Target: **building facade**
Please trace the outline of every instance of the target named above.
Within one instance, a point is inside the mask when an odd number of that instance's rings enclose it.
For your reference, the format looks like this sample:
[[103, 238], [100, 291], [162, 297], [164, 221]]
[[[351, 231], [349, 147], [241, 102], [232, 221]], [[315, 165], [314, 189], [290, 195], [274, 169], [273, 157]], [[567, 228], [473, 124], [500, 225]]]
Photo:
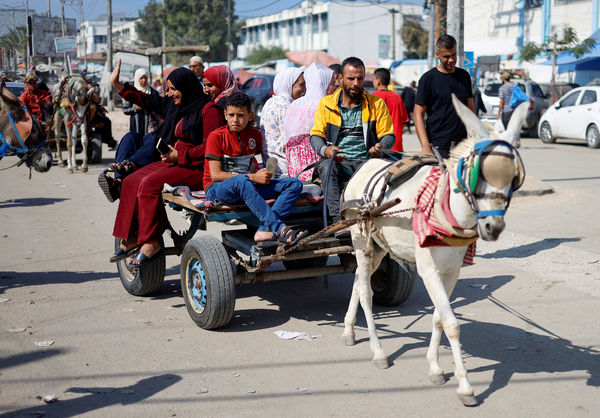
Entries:
[[401, 34], [404, 15], [422, 16], [422, 5], [402, 3], [386, 3], [376, 4], [369, 2], [351, 1], [303, 1], [298, 7], [282, 11], [278, 13], [246, 20], [241, 32], [241, 42], [238, 48], [238, 56], [243, 59], [254, 49], [259, 46], [268, 47], [279, 47], [291, 51], [321, 50], [341, 60], [349, 56], [356, 56], [366, 61], [376, 62], [382, 59], [395, 60], [404, 58], [405, 49]]
[[[77, 39], [78, 50], [77, 51], [77, 57], [82, 57], [85, 55], [91, 55], [97, 53], [105, 53], [107, 45], [107, 25], [106, 20], [102, 15], [95, 20], [85, 21], [81, 24]], [[138, 18], [118, 17], [113, 18], [113, 48], [127, 48], [129, 40], [137, 40], [137, 35], [135, 31], [135, 22]]]

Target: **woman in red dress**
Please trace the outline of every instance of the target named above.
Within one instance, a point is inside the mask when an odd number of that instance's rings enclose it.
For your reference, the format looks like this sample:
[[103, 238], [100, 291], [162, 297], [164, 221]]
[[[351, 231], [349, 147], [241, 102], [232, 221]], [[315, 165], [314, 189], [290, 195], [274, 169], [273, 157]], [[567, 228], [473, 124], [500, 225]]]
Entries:
[[[201, 86], [193, 72], [185, 68], [179, 68], [171, 72], [165, 84], [164, 121], [162, 132], [162, 140], [168, 144], [170, 151], [160, 156], [161, 160], [147, 165], [130, 174], [123, 180], [119, 206], [112, 235], [121, 239], [120, 247], [109, 260], [113, 262], [123, 259], [138, 251], [129, 263], [129, 267], [138, 267], [145, 264], [162, 251], [159, 240], [169, 225], [165, 209], [161, 199], [161, 194], [164, 183], [172, 185], [186, 185], [193, 189], [202, 189], [205, 143], [208, 134], [225, 123], [222, 111], [204, 94]], [[145, 95], [138, 91], [133, 92], [119, 81], [120, 67], [119, 61], [111, 77], [112, 84], [124, 99], [144, 107]]]

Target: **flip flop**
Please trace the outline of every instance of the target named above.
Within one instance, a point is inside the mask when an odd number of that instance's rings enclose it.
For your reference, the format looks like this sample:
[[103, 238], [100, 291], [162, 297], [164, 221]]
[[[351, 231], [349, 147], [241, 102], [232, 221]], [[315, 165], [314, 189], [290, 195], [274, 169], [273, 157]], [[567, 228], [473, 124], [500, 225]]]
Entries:
[[133, 255], [134, 253], [138, 251], [139, 247], [136, 246], [135, 248], [129, 250], [125, 250], [121, 248], [118, 248], [113, 255], [109, 259], [111, 263], [117, 262], [128, 257]]
[[156, 258], [164, 253], [162, 248], [156, 253], [150, 257], [147, 256], [140, 251], [139, 250], [135, 256], [134, 255], [134, 260], [138, 261], [138, 264], [133, 264], [130, 262], [127, 263], [127, 267], [130, 268], [138, 268], [151, 262]]

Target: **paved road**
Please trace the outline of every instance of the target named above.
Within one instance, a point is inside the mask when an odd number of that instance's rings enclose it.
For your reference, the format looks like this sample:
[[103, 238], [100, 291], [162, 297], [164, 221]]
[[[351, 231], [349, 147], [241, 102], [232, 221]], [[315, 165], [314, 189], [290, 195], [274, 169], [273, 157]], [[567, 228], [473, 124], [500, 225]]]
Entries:
[[[45, 175], [35, 173], [29, 182], [25, 168], [6, 170], [0, 176], [0, 398], [0, 414], [60, 416], [394, 416], [595, 416], [600, 407], [600, 339], [597, 319], [600, 315], [600, 249], [598, 221], [600, 151], [577, 145], [542, 145], [539, 140], [524, 139], [521, 151], [529, 174], [556, 188], [554, 194], [513, 199], [505, 231], [497, 243], [479, 243], [475, 265], [462, 270], [452, 304], [461, 321], [461, 338], [467, 367], [481, 405], [475, 409], [465, 409], [456, 398], [449, 347], [441, 348], [441, 361], [451, 379], [443, 388], [428, 384], [425, 354], [430, 328], [431, 304], [420, 282], [407, 302], [399, 308], [376, 308], [377, 322], [383, 345], [394, 365], [385, 371], [372, 367], [364, 319], [359, 313], [356, 347], [344, 347], [339, 338], [353, 276], [331, 276], [325, 289], [323, 278], [295, 280], [238, 288], [235, 316], [229, 327], [216, 331], [202, 331], [190, 321], [180, 295], [178, 258], [168, 257], [166, 282], [158, 295], [146, 298], [134, 297], [124, 292], [113, 265], [107, 262], [113, 243], [110, 235], [116, 207], [106, 201], [95, 183], [101, 166], [70, 175], [57, 166]], [[272, 334], [275, 330], [301, 331], [318, 337], [311, 341], [284, 341]], [[55, 394], [59, 401], [48, 406], [35, 397]], [[35, 342], [54, 340], [50, 347], [36, 347]], [[218, 236], [220, 230], [212, 224], [208, 232]], [[172, 222], [183, 227], [183, 221], [173, 214]], [[11, 328], [25, 328], [24, 332], [8, 333]], [[414, 136], [407, 137], [407, 144], [416, 144]], [[0, 169], [10, 162], [2, 159]]]

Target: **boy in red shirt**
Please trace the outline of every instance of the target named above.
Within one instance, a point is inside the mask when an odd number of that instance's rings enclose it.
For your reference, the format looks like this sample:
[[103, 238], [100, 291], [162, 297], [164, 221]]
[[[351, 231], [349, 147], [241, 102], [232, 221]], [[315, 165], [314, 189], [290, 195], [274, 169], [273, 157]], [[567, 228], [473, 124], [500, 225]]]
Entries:
[[409, 117], [401, 97], [394, 92], [387, 89], [391, 78], [389, 70], [383, 68], [379, 68], [374, 73], [374, 78], [373, 83], [376, 90], [373, 94], [383, 99], [387, 106], [393, 122], [394, 129], [394, 133], [396, 140], [392, 150], [394, 151], [403, 152], [402, 135], [405, 122], [409, 120]]
[[[212, 132], [208, 137], [206, 147], [206, 162], [204, 170], [204, 184], [207, 200], [230, 204], [245, 203], [261, 222], [254, 238], [256, 242], [277, 240], [283, 244], [293, 244], [308, 234], [308, 231], [293, 230], [282, 221], [290, 212], [302, 192], [302, 183], [297, 178], [272, 178], [273, 172], [263, 168], [256, 170], [258, 165], [254, 157], [262, 153], [262, 135], [258, 130], [248, 126], [249, 121], [254, 119], [250, 99], [245, 93], [235, 92], [228, 97], [224, 111], [227, 125]], [[277, 198], [272, 208], [267, 204], [266, 199]]]

